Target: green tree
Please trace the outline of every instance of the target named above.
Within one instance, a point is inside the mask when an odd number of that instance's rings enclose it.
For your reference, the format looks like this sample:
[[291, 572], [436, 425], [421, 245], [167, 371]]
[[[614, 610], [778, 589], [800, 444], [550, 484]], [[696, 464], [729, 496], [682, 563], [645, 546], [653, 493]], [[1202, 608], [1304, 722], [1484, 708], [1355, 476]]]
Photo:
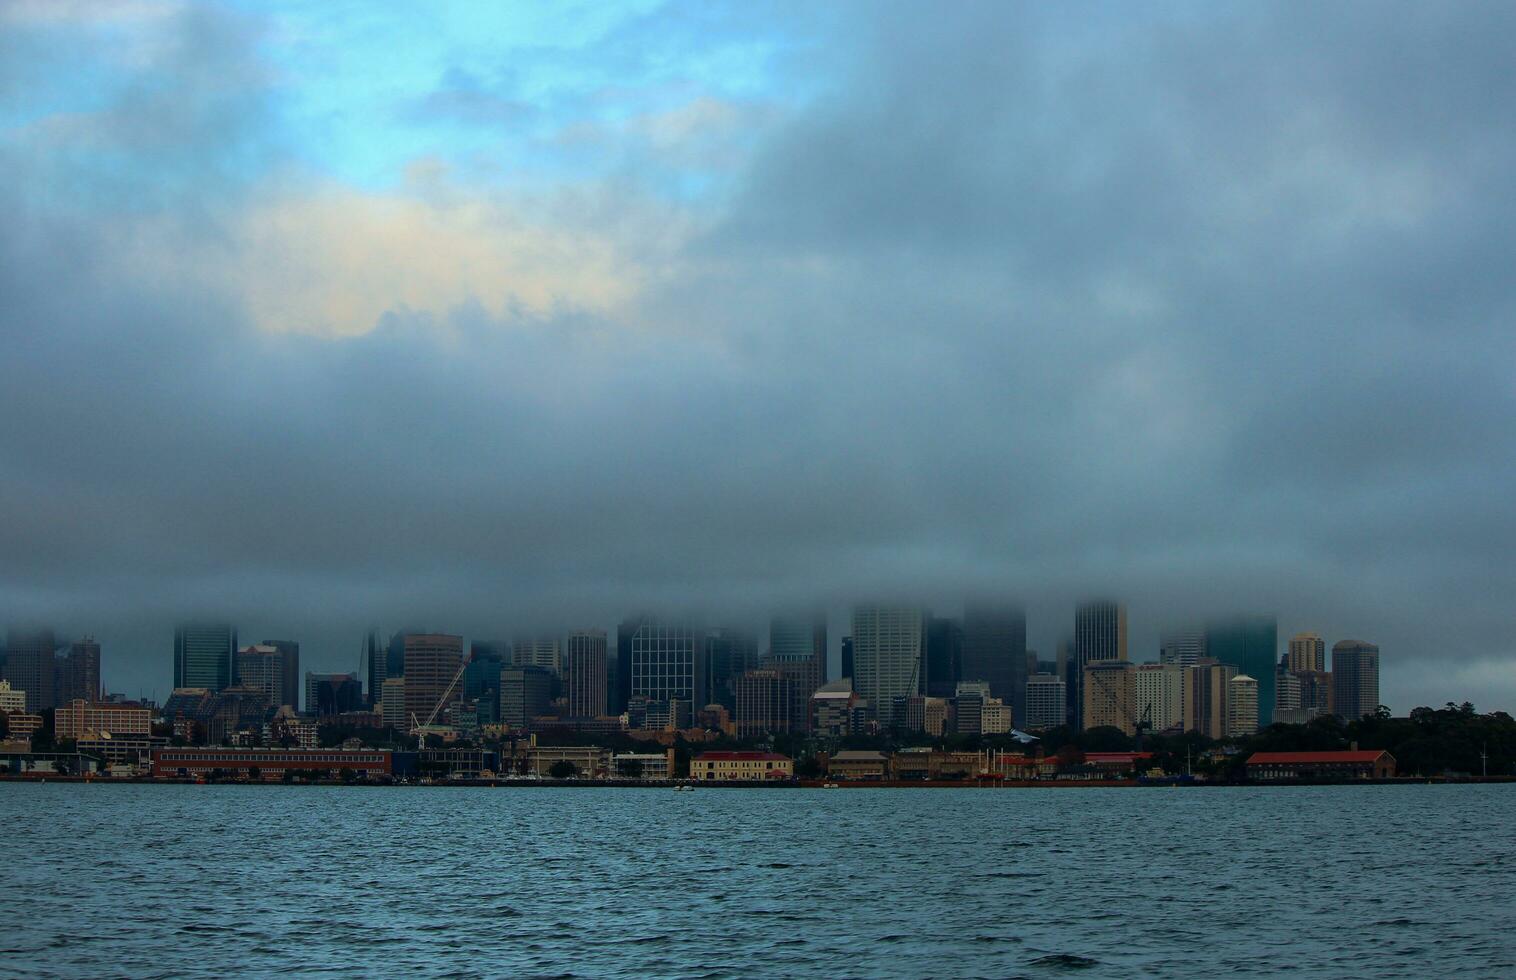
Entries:
[[572, 778], [578, 774], [578, 767], [571, 761], [564, 759], [553, 763], [549, 770], [549, 774], [552, 778], [559, 779], [567, 779]]
[[618, 761], [618, 772], [621, 776], [632, 779], [640, 779], [644, 771], [644, 765], [641, 759], [627, 759]]

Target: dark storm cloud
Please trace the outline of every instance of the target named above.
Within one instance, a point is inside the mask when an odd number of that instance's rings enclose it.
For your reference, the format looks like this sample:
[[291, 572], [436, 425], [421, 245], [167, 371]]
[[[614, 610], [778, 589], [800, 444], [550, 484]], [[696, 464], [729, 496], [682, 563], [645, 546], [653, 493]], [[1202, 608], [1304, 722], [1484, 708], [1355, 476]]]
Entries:
[[967, 590], [1000, 589], [1031, 600], [1033, 640], [1045, 652], [1067, 630], [1070, 598], [1098, 588], [1130, 600], [1136, 656], [1146, 659], [1161, 621], [1230, 609], [1278, 611], [1281, 629], [1376, 639], [1386, 651], [1385, 697], [1398, 708], [1458, 696], [1516, 704], [1510, 624], [1513, 471], [1512, 178], [1516, 164], [1510, 8], [1342, 5], [1217, 12], [1204, 7], [1058, 9], [998, 5], [863, 10], [834, 37], [842, 81], [768, 139], [673, 267], [625, 311], [492, 313], [477, 304], [392, 312], [364, 336], [333, 339], [259, 331], [231, 293], [197, 276], [144, 275], [140, 254], [161, 237], [215, 251], [281, 143], [271, 84], [250, 57], [258, 25], [204, 16], [180, 25], [169, 57], [78, 133], [2, 145], [10, 182], [0, 193], [4, 366], [0, 397], [0, 611], [101, 632], [160, 629], [187, 610], [210, 609], [331, 640], [331, 664], [346, 664], [345, 630], [415, 618], [479, 634], [586, 619], [604, 624], [634, 605], [691, 601], [743, 616], [777, 603], [908, 593], [945, 605]]

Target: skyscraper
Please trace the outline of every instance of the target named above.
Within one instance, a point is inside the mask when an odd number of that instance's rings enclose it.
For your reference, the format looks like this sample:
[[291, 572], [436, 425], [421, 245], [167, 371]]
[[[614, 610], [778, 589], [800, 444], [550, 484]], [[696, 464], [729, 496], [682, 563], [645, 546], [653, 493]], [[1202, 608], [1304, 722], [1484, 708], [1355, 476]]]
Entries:
[[[301, 673], [300, 668], [300, 644], [295, 640], [264, 640], [260, 645], [273, 648], [278, 651], [283, 671], [282, 689], [287, 700], [274, 701], [272, 705], [276, 707], [286, 704], [298, 711], [303, 707], [299, 702]], [[309, 705], [305, 705], [306, 710], [315, 710]]]
[[665, 702], [675, 699], [688, 703], [692, 701], [699, 687], [697, 675], [697, 644], [702, 640], [690, 624], [648, 618], [642, 620], [631, 637], [630, 680], [630, 697], [643, 697], [650, 701]]
[[91, 637], [86, 636], [83, 640], [71, 644], [67, 653], [57, 665], [57, 679], [55, 685], [55, 697], [58, 705], [68, 704], [77, 699], [92, 703], [98, 701], [101, 695], [100, 662], [100, 645]]
[[840, 678], [851, 680], [855, 672], [855, 667], [853, 651], [853, 640], [851, 636], [846, 636], [840, 642]]
[[1331, 674], [1333, 712], [1347, 721], [1354, 721], [1377, 712], [1379, 705], [1379, 648], [1375, 644], [1354, 640], [1345, 640], [1334, 644], [1332, 651]]
[[1218, 662], [1212, 658], [1204, 658], [1195, 664], [1184, 668], [1185, 680], [1185, 730], [1199, 733], [1215, 740], [1226, 737], [1231, 718], [1229, 705], [1230, 681], [1238, 673], [1235, 666]]
[[810, 617], [776, 617], [771, 620], [769, 653], [763, 665], [780, 673], [790, 687], [789, 731], [808, 731], [810, 726], [810, 697], [825, 683], [827, 654], [827, 621], [824, 613], [818, 612]]
[[794, 697], [791, 682], [781, 671], [773, 669], [758, 669], [746, 672], [735, 682], [736, 696], [735, 724], [738, 737], [752, 737], [774, 732], [789, 732], [792, 726]]
[[605, 714], [608, 700], [607, 635], [603, 629], [572, 630], [567, 639], [564, 673], [565, 693], [568, 705], [568, 714], [572, 717], [596, 717]]
[[545, 714], [550, 703], [553, 675], [547, 669], [531, 665], [510, 665], [501, 669], [500, 682], [500, 713], [501, 723], [515, 729], [529, 728], [533, 718]]
[[560, 640], [554, 636], [540, 636], [536, 637], [523, 637], [513, 640], [511, 662], [517, 666], [535, 666], [551, 672], [556, 675], [561, 673], [562, 669]]
[[990, 684], [991, 696], [1000, 698], [1010, 705], [1016, 718], [1025, 712], [1026, 656], [1026, 619], [1024, 609], [1012, 603], [997, 604], [970, 602], [964, 606], [962, 677], [966, 680], [985, 680]]
[[1085, 730], [1103, 727], [1114, 727], [1129, 735], [1135, 734], [1136, 723], [1134, 665], [1122, 658], [1089, 661], [1084, 668], [1082, 717]]
[[1065, 724], [1067, 709], [1066, 684], [1061, 677], [1048, 673], [1039, 673], [1029, 678], [1027, 688], [1027, 711], [1020, 724], [1030, 730], [1037, 731], [1059, 727]]
[[1135, 676], [1135, 713], [1139, 721], [1145, 717], [1149, 719], [1152, 731], [1159, 732], [1183, 726], [1184, 669], [1176, 663], [1137, 664]]
[[239, 648], [236, 657], [237, 673], [240, 685], [260, 691], [272, 708], [288, 705], [293, 709], [298, 709], [299, 694], [286, 689], [287, 679], [283, 654], [275, 647], [267, 644], [258, 644]]
[[357, 673], [321, 673], [307, 672], [305, 676], [305, 707], [307, 712], [321, 717], [361, 710], [363, 706], [363, 692], [362, 683]]
[[237, 644], [237, 631], [226, 625], [190, 625], [179, 627], [175, 633], [174, 664], [174, 688], [201, 688], [214, 693], [232, 685]]
[[366, 697], [375, 711], [382, 711], [382, 694], [384, 681], [389, 678], [386, 651], [380, 640], [378, 629], [369, 629], [364, 636], [364, 652], [366, 672]]
[[1114, 601], [1098, 600], [1081, 603], [1076, 609], [1073, 655], [1074, 661], [1069, 672], [1076, 689], [1071, 698], [1075, 712], [1074, 721], [1075, 728], [1082, 730], [1087, 727], [1083, 715], [1085, 700], [1083, 686], [1086, 668], [1092, 661], [1127, 661], [1127, 620], [1125, 606]]
[[7, 638], [3, 677], [10, 682], [13, 688], [25, 692], [27, 713], [36, 713], [57, 707], [55, 657], [56, 641], [52, 630], [25, 631], [9, 630]]
[[723, 627], [707, 631], [701, 640], [700, 661], [698, 673], [701, 683], [694, 700], [700, 706], [713, 703], [721, 704], [730, 711], [735, 709], [735, 681], [749, 670], [758, 666], [757, 639], [746, 630]]
[[1271, 724], [1275, 699], [1275, 679], [1277, 662], [1279, 657], [1276, 619], [1271, 616], [1250, 615], [1233, 617], [1208, 624], [1206, 636], [1207, 656], [1219, 662], [1236, 666], [1238, 672], [1254, 678], [1258, 685], [1258, 726], [1264, 728]]
[[895, 699], [918, 693], [924, 637], [922, 610], [917, 607], [867, 604], [855, 607], [852, 614], [852, 629], [854, 672], [854, 690], [868, 701], [882, 727], [890, 727]]
[[428, 723], [443, 704], [445, 695], [449, 701], [457, 696], [457, 689], [449, 690], [463, 662], [462, 637], [448, 634], [407, 634], [403, 636], [404, 665], [405, 725]]
[[501, 671], [508, 663], [508, 648], [503, 644], [484, 641], [473, 641], [470, 645], [470, 656], [464, 672], [463, 683], [463, 699], [476, 703], [476, 716], [479, 724], [494, 724], [500, 721], [500, 693]]
[[1234, 738], [1248, 737], [1255, 734], [1259, 731], [1258, 708], [1258, 681], [1247, 674], [1238, 674], [1228, 681], [1228, 736]]
[[930, 617], [927, 622], [924, 676], [924, 688], [927, 695], [939, 698], [951, 698], [955, 696], [957, 683], [962, 680], [974, 680], [963, 674], [963, 625], [952, 618]]
[[1160, 636], [1160, 663], [1177, 665], [1181, 667], [1189, 666], [1206, 656], [1205, 630], [1201, 626], [1187, 626], [1168, 630]]
[[1288, 641], [1287, 668], [1292, 673], [1325, 670], [1325, 644], [1321, 636], [1313, 632], [1298, 633]]

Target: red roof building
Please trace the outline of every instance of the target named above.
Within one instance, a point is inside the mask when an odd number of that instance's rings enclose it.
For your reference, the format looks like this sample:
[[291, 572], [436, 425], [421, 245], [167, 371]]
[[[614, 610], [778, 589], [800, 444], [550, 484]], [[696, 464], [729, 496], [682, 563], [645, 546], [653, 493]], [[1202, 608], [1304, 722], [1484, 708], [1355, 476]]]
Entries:
[[1396, 763], [1392, 755], [1384, 750], [1346, 750], [1319, 752], [1258, 752], [1249, 757], [1246, 767], [1249, 778], [1260, 780], [1296, 780], [1362, 778], [1386, 778], [1395, 776]]

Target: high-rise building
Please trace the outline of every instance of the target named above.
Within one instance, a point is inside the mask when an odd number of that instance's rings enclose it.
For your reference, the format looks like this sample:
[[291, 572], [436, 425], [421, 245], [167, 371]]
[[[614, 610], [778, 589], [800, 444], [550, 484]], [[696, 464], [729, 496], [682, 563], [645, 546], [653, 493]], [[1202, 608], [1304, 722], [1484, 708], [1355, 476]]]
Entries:
[[363, 710], [364, 705], [362, 682], [357, 673], [322, 673], [306, 672], [305, 677], [305, 708], [308, 713], [321, 717]]
[[818, 612], [809, 618], [791, 618], [777, 617], [771, 620], [769, 653], [763, 666], [776, 671], [789, 682], [791, 697], [789, 712], [789, 731], [804, 732], [810, 729], [810, 697], [825, 682], [827, 654], [827, 623], [825, 614]]
[[731, 711], [735, 710], [736, 682], [744, 673], [758, 666], [757, 641], [751, 633], [745, 630], [724, 627], [707, 631], [701, 640], [699, 668], [696, 673], [701, 682], [694, 700], [702, 707], [707, 704], [719, 704]]
[[301, 692], [300, 645], [296, 640], [262, 640], [260, 645], [274, 648], [279, 652], [284, 673], [282, 689], [289, 700], [272, 702], [275, 707], [287, 704], [297, 711], [303, 707], [308, 711], [314, 710], [309, 704], [303, 706], [297, 702]]
[[1176, 665], [1182, 667], [1190, 666], [1207, 655], [1204, 628], [1200, 626], [1187, 626], [1168, 630], [1160, 636], [1160, 663]]
[[405, 682], [403, 677], [388, 677], [381, 684], [379, 706], [384, 726], [406, 732], [410, 726], [405, 710]]
[[364, 636], [364, 661], [366, 672], [366, 697], [376, 712], [382, 709], [382, 687], [385, 680], [389, 678], [387, 656], [384, 646], [381, 642], [378, 630], [370, 628]]
[[1258, 685], [1258, 724], [1262, 729], [1271, 724], [1275, 699], [1274, 680], [1279, 656], [1276, 619], [1271, 616], [1233, 616], [1207, 625], [1206, 644], [1208, 657], [1236, 667], [1238, 672], [1254, 678]]
[[226, 625], [186, 625], [178, 628], [175, 633], [174, 664], [174, 688], [201, 688], [214, 693], [232, 685], [234, 676], [237, 641], [236, 630]]
[[1083, 715], [1085, 701], [1084, 692], [1085, 668], [1095, 661], [1127, 661], [1127, 619], [1125, 606], [1114, 601], [1098, 600], [1081, 603], [1076, 609], [1073, 661], [1069, 672], [1075, 689], [1072, 693], [1074, 725], [1081, 730], [1089, 727]]
[[604, 715], [607, 709], [608, 694], [607, 651], [607, 636], [604, 630], [596, 629], [573, 630], [567, 638], [564, 677], [568, 716], [590, 718]]
[[615, 665], [611, 676], [612, 684], [609, 714], [616, 715], [624, 713], [627, 709], [632, 687], [632, 657], [633, 639], [641, 626], [649, 617], [644, 614], [625, 619], [617, 626], [617, 644]]
[[1205, 658], [1184, 669], [1185, 678], [1184, 705], [1186, 731], [1199, 733], [1209, 738], [1218, 739], [1226, 737], [1230, 721], [1229, 704], [1229, 683], [1238, 671], [1234, 665], [1217, 662], [1214, 658]]
[[1024, 712], [1026, 674], [1026, 619], [1024, 609], [1012, 603], [998, 603], [966, 602], [964, 615], [961, 677], [965, 680], [983, 680], [989, 684], [991, 696], [1001, 699], [1012, 707], [1013, 714]]
[[851, 636], [846, 636], [840, 642], [840, 678], [851, 680], [854, 675], [855, 665], [853, 651], [853, 641]]
[[1313, 632], [1304, 632], [1295, 635], [1288, 641], [1287, 654], [1287, 669], [1293, 673], [1308, 671], [1325, 671], [1325, 643], [1321, 636]]
[[874, 708], [880, 725], [889, 728], [893, 723], [894, 699], [917, 693], [919, 686], [924, 634], [924, 621], [921, 609], [916, 607], [864, 604], [853, 609], [851, 630], [854, 667], [854, 690]]
[[1135, 712], [1138, 720], [1148, 719], [1154, 732], [1182, 728], [1184, 721], [1183, 705], [1184, 681], [1183, 667], [1176, 663], [1137, 664], [1134, 677], [1135, 691]]
[[1085, 730], [1103, 727], [1114, 727], [1129, 735], [1134, 735], [1136, 726], [1134, 666], [1124, 659], [1098, 659], [1087, 662], [1084, 666], [1082, 688], [1082, 717]]
[[1344, 640], [1333, 645], [1331, 671], [1332, 711], [1346, 720], [1355, 721], [1377, 712], [1380, 703], [1379, 680], [1380, 661], [1378, 645], [1356, 640]]
[[459, 672], [463, 662], [462, 636], [443, 634], [406, 634], [403, 638], [403, 670], [405, 701], [405, 725], [434, 723], [447, 703], [457, 696], [455, 677], [460, 684]]
[[1061, 677], [1050, 673], [1040, 673], [1029, 677], [1027, 687], [1027, 708], [1023, 723], [1029, 730], [1042, 731], [1062, 726], [1066, 723], [1067, 705], [1066, 683]]
[[959, 681], [966, 679], [962, 671], [963, 663], [963, 628], [961, 623], [951, 618], [931, 617], [927, 620], [923, 675], [923, 689], [928, 696], [940, 698], [951, 698], [955, 696], [956, 686]]
[[631, 637], [630, 682], [630, 696], [646, 698], [649, 702], [665, 702], [677, 700], [690, 704], [700, 687], [697, 666], [700, 659], [696, 653], [697, 644], [703, 645], [703, 636], [698, 637], [691, 624], [648, 618], [642, 620]]
[[503, 644], [474, 640], [470, 645], [470, 658], [464, 669], [462, 698], [474, 704], [477, 718], [480, 724], [497, 724], [500, 719], [500, 687], [501, 669], [508, 665], [509, 647]]
[[56, 707], [56, 693], [55, 638], [52, 630], [24, 631], [8, 630], [2, 677], [11, 682], [13, 689], [25, 691], [27, 712], [34, 714]]
[[1228, 683], [1228, 736], [1234, 738], [1248, 737], [1255, 734], [1259, 731], [1258, 710], [1258, 681], [1247, 674], [1237, 674]]
[[1281, 663], [1276, 671], [1275, 684], [1275, 718], [1277, 723], [1282, 713], [1290, 712], [1292, 717], [1301, 710], [1301, 695], [1302, 689], [1301, 676], [1287, 669], [1287, 661]]
[[790, 678], [777, 669], [759, 669], [746, 672], [736, 682], [736, 711], [734, 717], [738, 737], [753, 737], [769, 733], [780, 733], [791, 731], [794, 695]]
[[100, 664], [100, 646], [93, 638], [87, 636], [82, 640], [71, 644], [63, 658], [57, 662], [55, 689], [55, 701], [60, 705], [68, 704], [75, 700], [82, 700], [88, 703], [95, 703], [101, 698]]
[[268, 703], [275, 708], [286, 705], [296, 709], [299, 699], [298, 694], [286, 688], [287, 676], [284, 657], [278, 648], [267, 644], [257, 644], [239, 648], [236, 657], [236, 672], [241, 685], [261, 691]]
[[516, 666], [536, 666], [557, 675], [562, 673], [561, 650], [560, 640], [556, 637], [545, 636], [541, 637], [522, 637], [513, 641], [511, 663]]
[[534, 718], [546, 714], [551, 701], [553, 674], [545, 668], [529, 665], [512, 665], [501, 668], [500, 687], [500, 723], [515, 729], [524, 729], [530, 726]]
[[1299, 684], [1299, 707], [1304, 710], [1320, 713], [1333, 713], [1332, 686], [1332, 675], [1325, 671], [1304, 671], [1292, 674]]
[[984, 733], [984, 708], [990, 697], [988, 682], [980, 680], [960, 681], [955, 690], [953, 701], [954, 730], [956, 734], [968, 736], [977, 736]]

